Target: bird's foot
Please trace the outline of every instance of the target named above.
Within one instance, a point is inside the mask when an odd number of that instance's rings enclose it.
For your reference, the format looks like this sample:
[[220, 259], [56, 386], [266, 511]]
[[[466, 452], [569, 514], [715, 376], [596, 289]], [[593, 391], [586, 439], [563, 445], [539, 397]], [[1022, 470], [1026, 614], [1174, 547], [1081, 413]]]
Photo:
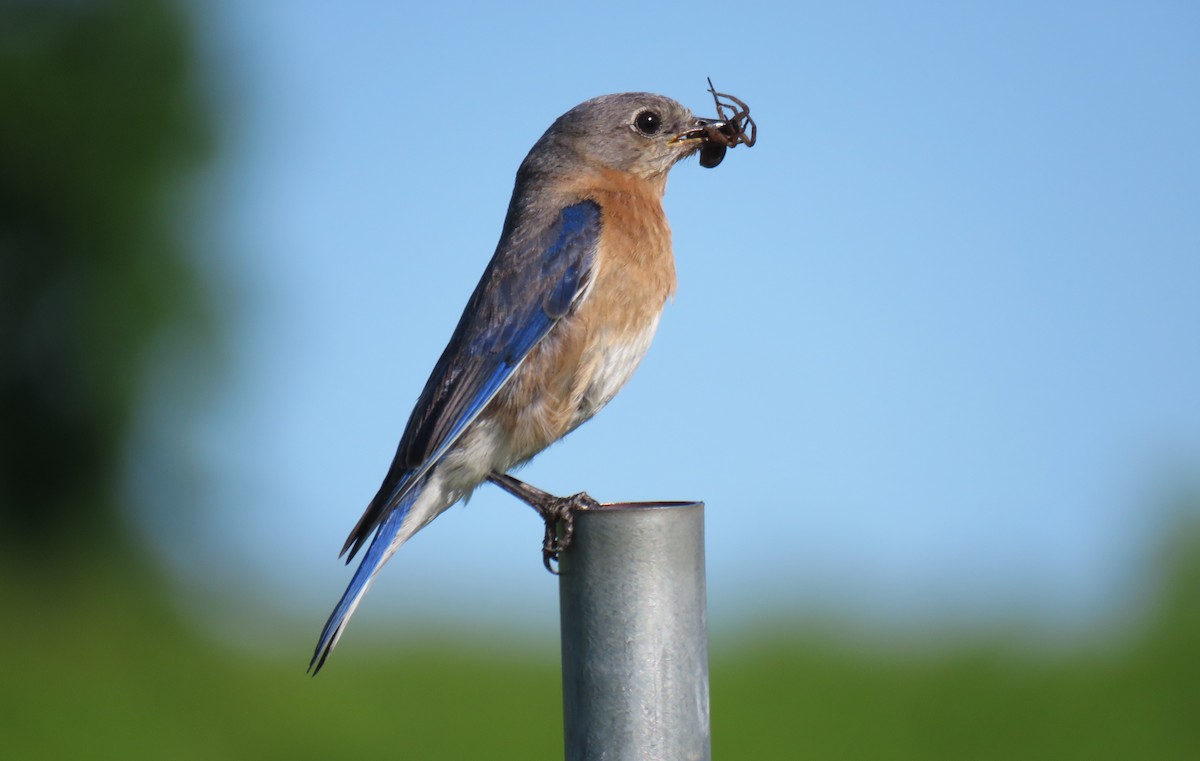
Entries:
[[551, 574], [557, 574], [560, 554], [571, 545], [574, 535], [574, 517], [576, 511], [596, 508], [601, 504], [584, 491], [568, 497], [554, 497], [552, 502], [544, 509], [534, 506], [543, 517], [545, 524], [545, 535], [543, 545], [543, 561], [546, 568]]
[[535, 509], [545, 522], [545, 531], [543, 543], [543, 562], [547, 570], [553, 574], [558, 574], [557, 566], [560, 554], [570, 546], [574, 535], [574, 511], [596, 508], [600, 503], [584, 492], [566, 497], [559, 497], [540, 490], [507, 474], [493, 473], [488, 479]]

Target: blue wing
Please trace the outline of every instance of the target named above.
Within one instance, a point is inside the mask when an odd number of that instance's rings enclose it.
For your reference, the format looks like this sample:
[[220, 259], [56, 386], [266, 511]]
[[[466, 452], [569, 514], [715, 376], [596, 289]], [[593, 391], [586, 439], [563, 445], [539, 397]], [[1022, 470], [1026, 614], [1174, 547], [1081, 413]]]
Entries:
[[351, 582], [326, 623], [313, 656], [310, 671], [320, 669], [385, 556], [428, 474], [513, 374], [527, 354], [572, 307], [586, 289], [593, 267], [601, 229], [600, 206], [590, 200], [567, 207], [542, 224], [512, 222], [517, 217], [535, 220], [535, 215], [518, 213], [518, 206], [511, 207], [497, 251], [472, 295], [454, 333], [425, 386], [399, 444], [396, 455], [380, 489], [349, 536], [342, 551], [348, 563], [373, 534], [373, 540]]
[[528, 353], [569, 310], [589, 280], [600, 235], [601, 217], [599, 205], [590, 200], [569, 206], [533, 231], [530, 225], [511, 224], [507, 221], [497, 250], [468, 303], [452, 337], [429, 378], [409, 420], [384, 483], [343, 546], [349, 562], [390, 511], [399, 506], [406, 494], [443, 456], [511, 376]]

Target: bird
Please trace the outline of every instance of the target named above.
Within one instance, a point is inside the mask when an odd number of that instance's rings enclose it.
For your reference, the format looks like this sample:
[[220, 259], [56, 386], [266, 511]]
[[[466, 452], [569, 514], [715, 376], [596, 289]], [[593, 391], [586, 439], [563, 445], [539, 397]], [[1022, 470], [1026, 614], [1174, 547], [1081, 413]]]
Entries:
[[[677, 101], [656, 93], [632, 92], [599, 96], [573, 107], [552, 123], [520, 164], [498, 245], [415, 405], [383, 483], [342, 547], [347, 564], [366, 546], [360, 565], [322, 630], [308, 670], [315, 675], [325, 663], [376, 574], [408, 538], [489, 480], [534, 506], [547, 522], [546, 553], [563, 549], [553, 534], [555, 521], [595, 502], [584, 493], [560, 499], [520, 481], [508, 474], [591, 418], [626, 384], [646, 352], [677, 284], [670, 230], [662, 204], [670, 168], [706, 147], [723, 155], [725, 144], [737, 144], [738, 120], [701, 118]], [[716, 165], [705, 152], [701, 165]]]

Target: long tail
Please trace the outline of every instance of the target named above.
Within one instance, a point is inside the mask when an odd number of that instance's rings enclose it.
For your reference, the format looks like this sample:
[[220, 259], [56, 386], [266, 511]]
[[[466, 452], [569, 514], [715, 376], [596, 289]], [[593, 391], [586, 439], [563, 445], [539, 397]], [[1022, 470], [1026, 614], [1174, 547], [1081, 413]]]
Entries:
[[413, 504], [424, 489], [419, 483], [415, 488], [410, 489], [408, 493], [377, 529], [369, 547], [343, 595], [328, 619], [321, 634], [308, 670], [313, 676], [319, 671], [337, 643], [345, 627], [378, 571], [396, 550], [419, 526], [409, 526], [406, 535], [401, 536], [405, 520]]

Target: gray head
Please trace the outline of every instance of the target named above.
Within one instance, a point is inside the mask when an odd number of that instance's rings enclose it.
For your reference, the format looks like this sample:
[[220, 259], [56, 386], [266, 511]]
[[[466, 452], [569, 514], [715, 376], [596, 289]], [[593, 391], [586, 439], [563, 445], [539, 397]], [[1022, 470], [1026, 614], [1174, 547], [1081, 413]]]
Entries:
[[697, 118], [682, 104], [661, 95], [640, 92], [600, 96], [574, 107], [556, 120], [529, 153], [522, 166], [522, 171], [553, 173], [595, 169], [615, 170], [650, 179], [662, 176], [678, 161], [700, 149], [705, 137], [704, 127], [714, 120]]

